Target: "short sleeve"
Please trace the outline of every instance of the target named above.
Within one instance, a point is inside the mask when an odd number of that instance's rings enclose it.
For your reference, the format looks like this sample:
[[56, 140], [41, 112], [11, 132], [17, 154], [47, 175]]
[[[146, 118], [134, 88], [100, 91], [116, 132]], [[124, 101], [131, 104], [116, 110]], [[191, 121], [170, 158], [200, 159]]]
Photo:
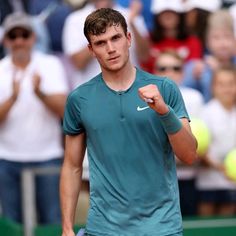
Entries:
[[181, 93], [179, 88], [176, 84], [175, 82], [170, 79], [166, 78], [163, 83], [163, 94], [165, 102], [174, 110], [178, 118], [186, 118], [189, 120], [190, 120], [185, 104]]
[[63, 130], [65, 134], [70, 135], [76, 135], [84, 132], [84, 127], [83, 127], [80, 115], [81, 111], [79, 104], [79, 100], [78, 99], [73, 92], [68, 96], [65, 108], [64, 116], [63, 121]]

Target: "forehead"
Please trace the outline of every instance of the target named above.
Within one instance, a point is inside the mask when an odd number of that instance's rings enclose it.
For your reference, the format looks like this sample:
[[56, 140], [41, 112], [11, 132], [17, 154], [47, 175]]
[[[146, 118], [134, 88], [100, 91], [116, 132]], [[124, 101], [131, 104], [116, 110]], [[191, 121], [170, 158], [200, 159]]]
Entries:
[[219, 36], [224, 37], [230, 37], [234, 38], [234, 34], [232, 30], [228, 29], [229, 28], [215, 27], [217, 28], [213, 28], [208, 31], [208, 36], [211, 37]]
[[177, 58], [171, 55], [167, 54], [161, 54], [163, 55], [159, 55], [159, 57], [157, 59], [157, 63], [160, 64], [166, 64], [168, 65], [170, 63], [176, 63], [181, 64], [181, 60], [180, 60]]
[[115, 25], [109, 26], [107, 27], [105, 32], [98, 35], [92, 35], [91, 33], [90, 38], [91, 43], [92, 43], [102, 40], [108, 40], [114, 36], [118, 34], [123, 34], [124, 36], [124, 31], [120, 24], [119, 25]]

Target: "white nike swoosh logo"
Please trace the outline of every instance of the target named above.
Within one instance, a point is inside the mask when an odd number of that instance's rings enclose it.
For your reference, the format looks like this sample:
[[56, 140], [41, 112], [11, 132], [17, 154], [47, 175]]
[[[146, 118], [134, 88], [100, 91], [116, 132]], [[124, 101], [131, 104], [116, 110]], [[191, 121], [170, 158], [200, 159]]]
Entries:
[[138, 106], [137, 109], [137, 111], [141, 111], [145, 110], [149, 108], [149, 106], [142, 107]]

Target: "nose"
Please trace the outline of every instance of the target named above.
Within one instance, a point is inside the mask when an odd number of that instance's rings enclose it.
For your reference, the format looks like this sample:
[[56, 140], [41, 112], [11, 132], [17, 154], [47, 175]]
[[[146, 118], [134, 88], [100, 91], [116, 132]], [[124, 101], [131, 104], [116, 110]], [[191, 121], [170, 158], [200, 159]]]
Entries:
[[113, 53], [115, 50], [115, 48], [112, 42], [108, 42], [107, 45], [107, 52], [109, 53]]

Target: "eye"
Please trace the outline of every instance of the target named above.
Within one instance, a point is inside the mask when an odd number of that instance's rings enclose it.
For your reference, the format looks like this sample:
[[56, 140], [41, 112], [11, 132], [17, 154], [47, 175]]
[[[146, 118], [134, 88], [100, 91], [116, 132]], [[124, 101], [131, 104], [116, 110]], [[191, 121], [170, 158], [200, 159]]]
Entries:
[[112, 37], [112, 41], [117, 41], [118, 40], [123, 36], [119, 34], [118, 34]]
[[98, 41], [94, 43], [96, 44], [94, 45], [98, 46], [102, 46], [105, 45], [105, 41]]

